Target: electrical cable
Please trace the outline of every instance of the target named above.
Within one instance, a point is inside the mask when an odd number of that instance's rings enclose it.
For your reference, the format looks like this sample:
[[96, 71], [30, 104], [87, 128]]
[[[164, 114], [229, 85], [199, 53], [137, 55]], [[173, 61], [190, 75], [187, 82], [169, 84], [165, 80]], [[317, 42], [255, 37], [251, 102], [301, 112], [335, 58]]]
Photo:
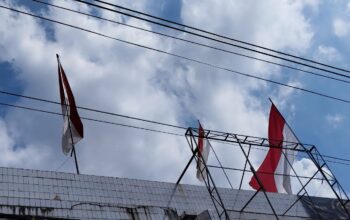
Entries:
[[[323, 180], [321, 181], [325, 180], [324, 178], [320, 178], [316, 177], [312, 178], [308, 176], [299, 176], [291, 174], [274, 173], [261, 171], [258, 173], [264, 174], [280, 176], [284, 176], [297, 177], [301, 178], [308, 179]], [[252, 173], [253, 172], [249, 169], [234, 168], [222, 166], [223, 165], [216, 166], [218, 165], [207, 165], [207, 167], [220, 169], [227, 170], [235, 171], [239, 171], [243, 172], [243, 171]]]
[[[91, 108], [83, 107], [79, 106], [75, 106], [76, 108], [93, 112], [119, 117], [135, 120], [165, 126], [186, 130], [189, 128], [185, 126], [181, 126], [167, 123], [150, 120], [141, 118], [124, 115], [117, 113], [109, 112], [95, 109]], [[22, 98], [32, 100], [39, 101], [47, 103], [59, 105], [63, 105], [59, 102], [41, 98], [25, 95], [23, 95], [11, 92], [0, 90], [0, 94]], [[310, 146], [312, 145], [303, 143], [304, 145], [308, 145]], [[260, 138], [258, 137], [252, 137], [255, 138]], [[217, 131], [215, 132], [219, 132], [221, 131]], [[297, 143], [293, 143], [291, 144], [295, 144]], [[211, 140], [214, 141], [216, 140]], [[216, 141], [219, 142], [221, 141]]]
[[[79, 117], [84, 120], [96, 122], [113, 125], [124, 127], [132, 128], [140, 130], [142, 130], [169, 135], [176, 136], [180, 136], [184, 137], [184, 134], [182, 134], [170, 132], [159, 130], [153, 129], [137, 126], [133, 126], [131, 125], [118, 123], [102, 120], [92, 118], [84, 117]], [[34, 108], [25, 106], [16, 105], [0, 102], [0, 105], [15, 108], [27, 110], [37, 112], [53, 115], [65, 116], [61, 113], [55, 112]], [[350, 166], [350, 163], [345, 163], [336, 161], [324, 160], [331, 163], [346, 165]], [[344, 161], [348, 161], [347, 159], [339, 158], [331, 156], [323, 155], [321, 156], [325, 157], [329, 157], [332, 158], [336, 160]], [[225, 144], [230, 145], [235, 145], [235, 144], [218, 141], [212, 140], [211, 141]], [[253, 148], [258, 150], [267, 151], [269, 150], [265, 149], [251, 146]]]
[[350, 100], [339, 98], [318, 92], [287, 84], [272, 80], [257, 76], [248, 74], [238, 71], [223, 67], [212, 64], [199, 60], [187, 57], [162, 50], [154, 48], [140, 44], [120, 39], [113, 37], [94, 31], [76, 26], [45, 17], [29, 13], [15, 9], [4, 6], [0, 6], [0, 8], [6, 9], [37, 18], [55, 23], [65, 26], [91, 33], [97, 35], [114, 40], [139, 47], [157, 52], [189, 61], [206, 66], [226, 71], [232, 73], [252, 78], [260, 80], [293, 89], [305, 92], [311, 94], [330, 99], [339, 101], [341, 102], [350, 104]]
[[[151, 120], [144, 119], [121, 114], [104, 111], [96, 109], [79, 106], [75, 106], [79, 109], [104, 114], [130, 119], [144, 122], [161, 125], [175, 128], [182, 129], [186, 130], [187, 128], [186, 127], [174, 125], [166, 123], [159, 122]], [[59, 102], [41, 98], [39, 98], [31, 96], [21, 95], [16, 93], [0, 90], [0, 94], [10, 95], [11, 96], [23, 98], [32, 100], [44, 102], [52, 104], [61, 105], [61, 103]]]
[[[339, 161], [345, 161], [350, 162], [350, 160], [342, 158], [321, 154], [322, 157], [334, 159], [334, 160], [330, 160], [324, 159], [327, 163], [328, 162], [341, 165], [345, 165], [350, 166], [350, 163], [340, 162]], [[227, 145], [237, 146], [237, 144], [235, 143], [231, 143], [215, 140], [211, 140], [209, 141], [219, 143]], [[261, 147], [257, 147], [251, 146], [251, 148], [256, 150], [263, 151], [267, 152], [269, 149], [266, 149]], [[286, 153], [286, 155], [287, 155], [296, 156], [293, 154]], [[307, 158], [308, 160], [308, 157], [300, 157], [303, 158]], [[246, 146], [242, 146], [246, 148], [248, 147]], [[339, 160], [337, 161], [333, 161], [335, 160]]]
[[97, 2], [101, 3], [118, 8], [149, 17], [153, 18], [183, 27], [198, 31], [218, 37], [229, 40], [247, 45], [272, 52], [287, 56], [305, 61], [316, 64], [346, 72], [350, 73], [350, 71], [348, 70], [337, 67], [322, 63], [312, 60], [298, 56], [293, 55], [288, 53], [276, 50], [248, 42], [219, 34], [187, 25], [177, 22], [166, 19], [149, 14], [139, 11], [124, 7], [104, 1], [100, 0], [94, 0]]
[[[77, 106], [75, 106], [79, 109], [85, 110], [98, 113], [110, 115], [129, 119], [136, 120], [149, 123], [176, 128], [182, 129], [186, 130], [187, 128], [188, 127], [175, 125], [172, 124], [155, 121], [130, 116], [126, 115], [99, 110], [85, 107]], [[58, 105], [61, 105], [61, 103], [54, 101], [46, 99], [39, 98], [31, 96], [21, 95], [19, 94], [6, 91], [0, 90], [0, 94], [8, 95], [27, 99], [39, 101]], [[327, 157], [327, 158], [345, 161], [350, 162], [350, 159], [345, 159], [332, 156], [322, 155], [323, 157]], [[213, 142], [224, 143], [219, 141], [212, 140]], [[10, 106], [11, 107], [16, 107], [8, 104], [5, 104]], [[0, 105], [5, 105], [4, 103], [0, 103]], [[265, 149], [259, 149], [261, 150], [268, 151]], [[350, 163], [348, 164], [345, 165], [350, 165]], [[61, 113], [56, 113], [59, 114]]]
[[[116, 21], [87, 13], [82, 12], [68, 8], [53, 4], [39, 0], [32, 0], [35, 2], [46, 5], [52, 7], [79, 14], [91, 17], [97, 19], [105, 21], [124, 26], [135, 29], [154, 34], [161, 36], [166, 37], [184, 42], [199, 46], [227, 53], [232, 54], [246, 58], [255, 60], [282, 67], [302, 72], [321, 77], [341, 82], [348, 83], [350, 84], [350, 81], [325, 75], [318, 73], [306, 70], [291, 66], [263, 59], [232, 51], [221, 48], [216, 47], [201, 43], [170, 35], [155, 31], [150, 30], [136, 26]], [[350, 76], [346, 76], [346, 78], [350, 78]]]
[[105, 7], [81, 0], [71, 0], [78, 2], [83, 3], [87, 5], [102, 9], [131, 17], [137, 19], [151, 23], [168, 28], [181, 32], [193, 35], [199, 37], [218, 42], [224, 44], [228, 45], [245, 50], [252, 52], [261, 54], [267, 56], [279, 59], [296, 64], [304, 66], [322, 71], [333, 74], [345, 77], [349, 77], [350, 76], [346, 75], [336, 72], [322, 68], [314, 66], [300, 62], [282, 57], [264, 52], [253, 49], [235, 44], [220, 40], [189, 31], [164, 24], [147, 19], [143, 18], [123, 12], [115, 10]]
[[63, 167], [70, 158], [71, 157], [66, 157], [62, 162], [54, 171], [57, 172]]
[[[152, 50], [171, 55], [188, 60], [214, 67], [224, 70], [232, 72], [262, 80], [291, 88], [292, 88], [313, 94], [347, 103], [350, 103], [350, 101], [348, 100], [338, 98], [326, 95], [320, 93], [305, 89], [297, 87], [292, 86], [278, 82], [247, 74], [232, 70], [220, 67], [200, 61], [174, 54], [160, 50], [145, 46], [122, 40], [115, 38], [96, 32], [86, 29], [47, 18], [33, 14], [25, 12], [15, 9], [3, 6], [0, 6], [1, 8], [17, 12], [23, 14], [49, 21], [55, 23], [85, 31], [105, 37], [126, 43]], [[133, 118], [135, 117], [125, 116], [128, 118], [163, 125], [169, 126], [182, 129], [186, 129], [184, 127], [161, 123], [148, 120]], [[121, 116], [117, 114], [110, 113], [98, 110], [95, 110], [83, 107], [78, 107], [85, 110], [94, 111], [102, 113], [112, 114], [116, 116]], [[31, 99], [39, 100], [40, 102], [45, 100], [31, 97]], [[126, 125], [115, 123], [111, 123], [122, 126], [126, 126]], [[50, 101], [48, 101], [52, 103], [59, 104], [61, 103]], [[36, 110], [39, 111], [49, 113], [49, 112], [42, 110]], [[103, 123], [106, 121], [95, 120]], [[83, 118], [86, 120], [91, 120], [93, 119]], [[52, 114], [60, 114], [56, 113], [50, 112]], [[7, 104], [8, 107], [12, 105]], [[25, 95], [21, 97], [26, 97]], [[178, 135], [183, 135], [179, 134], [175, 134]], [[25, 107], [24, 108], [29, 109]], [[135, 126], [130, 126], [133, 127]], [[149, 129], [144, 129], [147, 130]]]
[[[97, 119], [86, 117], [79, 117], [82, 119], [88, 121], [92, 121], [107, 124], [114, 125], [118, 126], [132, 128], [147, 131], [159, 133], [176, 136], [183, 136], [185, 135], [181, 134], [170, 132], [153, 129], [137, 126], [130, 125], [126, 124], [112, 122], [104, 120]], [[25, 106], [16, 105], [0, 102], [0, 105], [10, 107], [32, 111], [44, 113], [52, 115], [54, 115], [65, 116], [61, 113], [51, 111], [34, 108]]]

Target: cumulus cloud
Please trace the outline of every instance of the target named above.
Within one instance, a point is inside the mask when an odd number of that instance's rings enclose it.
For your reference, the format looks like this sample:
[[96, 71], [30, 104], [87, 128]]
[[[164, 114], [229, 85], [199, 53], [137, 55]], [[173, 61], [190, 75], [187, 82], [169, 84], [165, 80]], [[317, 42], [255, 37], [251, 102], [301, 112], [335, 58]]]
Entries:
[[347, 22], [340, 18], [338, 18], [333, 21], [333, 26], [334, 34], [339, 37], [344, 37], [348, 35], [350, 29], [350, 25]]
[[[219, 3], [213, 0], [204, 2], [202, 1], [189, 1], [185, 0], [183, 6], [182, 15], [183, 19], [195, 26], [201, 27], [231, 36], [246, 40], [246, 41], [260, 44], [277, 49], [289, 49], [295, 51], [303, 51], [308, 48], [310, 40], [313, 36], [310, 25], [306, 20], [302, 11], [307, 4], [301, 1], [267, 1], [259, 3], [254, 1], [242, 2], [223, 2]], [[284, 34], [288, 31], [288, 35]], [[215, 20], [212, 19], [214, 16]]]
[[6, 123], [2, 120], [0, 120], [0, 148], [1, 152], [0, 159], [0, 164], [3, 166], [19, 167], [26, 166], [30, 166], [34, 168], [40, 168], [41, 162], [47, 157], [47, 153], [43, 151], [43, 152], [38, 151], [38, 149], [33, 146], [24, 146], [26, 147], [19, 146], [18, 140], [15, 139], [13, 135], [10, 134], [7, 128]]
[[307, 6], [311, 7], [312, 10], [317, 12], [319, 8], [320, 2], [319, 0], [303, 0], [305, 1], [301, 1], [303, 5], [304, 4]]
[[[29, 17], [2, 11], [0, 22], [0, 60], [10, 62], [17, 70], [16, 76], [25, 82], [23, 94], [58, 100], [57, 67], [54, 53], [59, 53], [77, 101], [78, 105], [101, 109], [108, 111], [176, 124], [192, 124], [197, 118], [202, 121], [206, 128], [260, 136], [267, 136], [268, 94], [274, 90], [265, 83], [236, 76], [230, 73], [184, 61], [62, 26], [44, 23]], [[190, 156], [190, 151], [184, 137], [174, 137], [90, 122], [83, 122], [85, 126], [85, 138], [77, 145], [78, 157], [82, 173], [161, 180], [174, 182], [177, 178]], [[241, 3], [209, 1], [183, 1], [181, 12], [181, 20], [185, 23], [276, 49], [303, 53], [309, 48], [313, 35], [312, 29], [302, 10], [309, 4], [289, 1], [272, 1]], [[43, 15], [101, 32], [116, 37], [210, 62], [215, 64], [266, 77], [279, 76], [280, 69], [207, 49], [192, 46], [157, 36], [50, 8], [46, 11], [41, 11]], [[46, 152], [41, 157], [39, 165], [35, 160], [22, 163], [19, 156], [18, 161], [4, 165], [16, 164], [28, 168], [55, 169], [64, 158], [60, 148], [60, 138], [62, 130], [62, 118], [8, 109], [4, 119], [7, 131], [16, 135], [13, 140], [20, 140], [26, 145], [21, 147], [25, 154], [31, 155], [37, 152]], [[161, 129], [165, 128], [80, 110], [80, 115], [118, 122]], [[103, 11], [102, 15], [149, 29], [155, 28], [148, 24]], [[29, 105], [60, 112], [59, 106], [19, 99], [16, 104]], [[236, 166], [244, 160], [240, 157], [236, 157], [234, 150], [228, 154], [223, 149], [220, 154], [224, 161], [234, 161]], [[91, 13], [91, 8], [69, 1], [57, 1], [55, 3]], [[128, 7], [140, 9], [148, 8], [146, 1], [139, 1]], [[194, 165], [185, 181], [195, 183]], [[63, 169], [74, 172], [73, 163]], [[52, 32], [53, 38], [47, 37], [48, 26]], [[256, 152], [252, 157], [260, 157], [264, 153]], [[283, 96], [286, 100], [292, 94], [288, 92]], [[178, 36], [193, 39], [185, 33]], [[183, 133], [184, 131], [168, 129], [173, 132]], [[14, 148], [10, 143], [8, 149]], [[207, 44], [215, 45], [212, 41]], [[259, 95], [253, 94], [259, 91]]]
[[[323, 178], [323, 177], [318, 171], [318, 173], [315, 177], [320, 179], [314, 179], [307, 185], [306, 189], [308, 193], [310, 196], [325, 197], [330, 197], [334, 198], [335, 196], [332, 190], [328, 184], [325, 180], [318, 180]], [[316, 173], [318, 169], [317, 168], [314, 163], [310, 159], [306, 158], [302, 158], [302, 159], [295, 162], [294, 164], [294, 168], [298, 174], [298, 176], [311, 177]], [[292, 187], [294, 193], [298, 192], [301, 188], [301, 184], [299, 182], [296, 178], [294, 178]], [[306, 178], [301, 178], [301, 181], [304, 186], [307, 183], [308, 179]], [[329, 170], [323, 168], [323, 172], [330, 174]]]
[[325, 119], [327, 123], [330, 127], [335, 128], [339, 127], [343, 122], [345, 118], [343, 115], [339, 114], [329, 114], [327, 115], [326, 115]]
[[[295, 111], [295, 105], [288, 105], [289, 103], [287, 102], [289, 97], [291, 97], [294, 93], [295, 95], [295, 90], [291, 88], [279, 88], [274, 95], [272, 99], [273, 99], [274, 102], [278, 103], [278, 106], [283, 109], [284, 108], [288, 108], [289, 106], [289, 110], [291, 110]], [[303, 84], [301, 82], [297, 81], [291, 81], [287, 83], [289, 86], [302, 88], [303, 86]]]
[[339, 60], [341, 57], [341, 56], [336, 48], [330, 46], [320, 45], [319, 47], [318, 45], [316, 57], [319, 60], [323, 60], [329, 62], [331, 62]]

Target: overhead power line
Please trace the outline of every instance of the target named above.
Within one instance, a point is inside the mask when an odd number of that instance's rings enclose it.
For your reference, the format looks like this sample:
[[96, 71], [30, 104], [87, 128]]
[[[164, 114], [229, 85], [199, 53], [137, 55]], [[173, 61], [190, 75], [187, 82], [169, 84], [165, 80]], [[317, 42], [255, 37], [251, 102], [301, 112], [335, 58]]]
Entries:
[[68, 157], [64, 158], [64, 160], [62, 162], [54, 171], [57, 172], [67, 163], [65, 162], [69, 162], [67, 161], [71, 158], [69, 157]]
[[[123, 127], [131, 128], [146, 131], [168, 135], [177, 136], [184, 136], [184, 134], [175, 133], [162, 130], [153, 129], [139, 126], [135, 126], [127, 124], [117, 123], [109, 121], [97, 119], [89, 117], [79, 117], [82, 119], [87, 121], [91, 121], [100, 123], [113, 125]], [[17, 105], [0, 102], [0, 105], [19, 109], [27, 110], [35, 112], [43, 113], [51, 115], [62, 116], [64, 115], [61, 113], [45, 110], [40, 109], [26, 106]], [[334, 159], [334, 160], [329, 160], [325, 159], [326, 163], [327, 162], [343, 165], [349, 165], [350, 167], [350, 163], [339, 162], [340, 161], [348, 161], [350, 162], [350, 160], [345, 159], [331, 156], [323, 155], [321, 156]], [[264, 151], [267, 151], [267, 149], [253, 147], [256, 149]], [[235, 144], [226, 143], [225, 144], [233, 145]], [[214, 142], [220, 142], [215, 140], [214, 140]], [[333, 161], [335, 160], [339, 160], [337, 161]]]
[[316, 64], [330, 68], [350, 73], [350, 71], [345, 69], [326, 64], [312, 60], [280, 51], [269, 48], [241, 40], [219, 34], [202, 29], [187, 25], [177, 22], [166, 19], [156, 16], [143, 12], [135, 10], [115, 4], [100, 0], [94, 0], [97, 2], [107, 5], [111, 6], [128, 11], [159, 20], [164, 21], [168, 23], [177, 25], [186, 28], [198, 31], [218, 37], [236, 42], [254, 47], [268, 51], [283, 55], [301, 60]]
[[[181, 129], [183, 130], [187, 130], [188, 126], [181, 125], [183, 126], [177, 125], [151, 120], [130, 116], [117, 113], [104, 111], [102, 110], [85, 107], [79, 106], [74, 106], [78, 109], [80, 109], [103, 114], [114, 116], [128, 119], [135, 120], [143, 122], [155, 124], [168, 127]], [[32, 100], [62, 106], [60, 102], [42, 98], [40, 98], [32, 96], [24, 95], [12, 92], [1, 90], [0, 89], [0, 94], [2, 94], [10, 96]], [[219, 132], [221, 131], [216, 131]], [[257, 138], [259, 137], [254, 137]]]
[[[75, 106], [79, 109], [104, 114], [130, 119], [140, 121], [154, 124], [161, 125], [174, 128], [187, 130], [187, 127], [175, 125], [149, 120], [131, 116], [115, 113], [105, 111], [101, 110], [84, 107], [80, 106]], [[32, 100], [44, 102], [52, 104], [61, 105], [61, 103], [59, 102], [46, 99], [23, 95], [11, 92], [0, 90], [0, 93], [3, 94], [18, 97]]]
[[[103, 120], [87, 117], [79, 117], [82, 119], [88, 121], [98, 122], [101, 123], [113, 125], [124, 127], [133, 128], [135, 129], [147, 131], [159, 133], [176, 136], [184, 136], [184, 134], [175, 133], [171, 132], [164, 131], [148, 128], [126, 124], [118, 123], [105, 120]], [[64, 114], [56, 112], [35, 108], [24, 106], [16, 105], [0, 102], [0, 105], [9, 107], [27, 110], [37, 112], [44, 113], [52, 115], [64, 116]]]
[[[325, 180], [325, 178], [315, 177], [312, 178], [311, 176], [299, 176], [291, 174], [276, 173], [260, 171], [259, 173], [264, 174], [279, 176], [288, 176], [296, 178], [296, 177], [300, 178], [307, 179], [321, 180], [321, 181]], [[207, 167], [211, 168], [215, 168], [219, 169], [235, 171], [242, 172], [247, 172], [252, 173], [252, 170], [248, 169], [235, 168], [222, 166], [223, 165], [217, 166], [219, 165], [212, 165], [208, 164]]]
[[[187, 128], [186, 126], [172, 125], [174, 124], [165, 123], [146, 119], [134, 117], [126, 115], [104, 111], [99, 110], [85, 107], [77, 106], [75, 106], [79, 109], [87, 110], [92, 112], [105, 114], [124, 118], [155, 124], [159, 125], [164, 126], [186, 130]], [[0, 93], [3, 94], [22, 98], [39, 101], [52, 104], [61, 105], [61, 103], [55, 101], [29, 96], [27, 96], [0, 90]], [[62, 115], [61, 113], [53, 112], [34, 108], [16, 105], [4, 103], [0, 103], [0, 105], [11, 107], [18, 108], [35, 111], [49, 114], [58, 115]], [[116, 123], [112, 123], [108, 121], [102, 121], [90, 118], [82, 117], [82, 119], [87, 120], [99, 122], [107, 124], [118, 125], [118, 126], [129, 127], [144, 130], [148, 130], [148, 128], [139, 127], [135, 126], [131, 126], [124, 124]], [[345, 159], [337, 157], [325, 155], [321, 155], [324, 157], [332, 159], [350, 162], [350, 159]], [[166, 132], [158, 130], [151, 130], [151, 131], [169, 134], [178, 136], [182, 136], [184, 135], [168, 132]], [[214, 142], [223, 143], [223, 142], [213, 140]], [[233, 145], [229, 143], [224, 143], [224, 144], [228, 144]], [[267, 150], [265, 149], [260, 149], [263, 150]], [[330, 162], [334, 162], [332, 161], [327, 161]]]
[[[76, 108], [89, 111], [96, 113], [99, 113], [118, 117], [145, 122], [168, 127], [181, 129], [183, 130], [187, 130], [189, 126], [183, 126], [167, 123], [151, 120], [131, 116], [127, 115], [123, 115], [118, 113], [109, 112], [91, 108], [79, 106], [75, 106]], [[7, 91], [0, 90], [0, 94], [22, 98], [26, 99], [33, 100], [56, 105], [62, 106], [63, 105], [59, 102], [41, 98], [25, 95], [23, 95]], [[254, 138], [258, 138], [260, 137], [256, 137], [250, 136]], [[221, 131], [216, 131], [219, 132]]]
[[[150, 30], [136, 26], [116, 21], [87, 13], [57, 5], [46, 2], [44, 2], [40, 0], [32, 0], [35, 2], [46, 5], [48, 6], [57, 8], [71, 12], [87, 16], [97, 19], [105, 21], [124, 26], [135, 29], [154, 34], [161, 36], [170, 38], [184, 42], [203, 47], [227, 53], [232, 54], [250, 59], [256, 60], [262, 62], [290, 69], [298, 71], [317, 76], [333, 80], [350, 84], [350, 81], [325, 75], [318, 73], [306, 70], [291, 66], [275, 62], [268, 60], [258, 58], [244, 54], [216, 47], [186, 39], [177, 37], [172, 35], [166, 34], [159, 32]], [[350, 76], [348, 76], [344, 75], [344, 77], [349, 78], [350, 78]]]
[[[105, 37], [133, 45], [143, 47], [143, 48], [153, 50], [162, 53], [172, 55], [176, 57], [181, 58], [182, 56], [170, 53], [160, 50], [145, 46], [126, 41], [115, 38], [96, 32], [86, 29], [47, 18], [33, 14], [22, 11], [4, 6], [0, 6], [1, 8], [17, 12], [23, 14], [49, 21], [66, 26], [85, 31]], [[319, 95], [347, 103], [350, 103], [350, 101], [337, 98], [326, 95], [320, 94], [312, 91], [297, 87], [293, 87], [286, 84], [281, 83], [258, 77], [252, 76], [248, 74], [241, 73], [237, 71], [232, 70], [219, 67], [214, 66], [213, 64], [212, 67], [225, 70], [243, 75], [255, 78], [274, 83], [288, 87], [297, 89], [317, 95]], [[176, 128], [184, 129], [184, 127], [169, 124], [143, 119], [133, 117], [129, 116], [124, 117], [128, 118], [156, 124], [168, 126]], [[47, 101], [56, 104], [60, 104], [60, 103], [53, 101], [32, 97], [25, 96], [20, 97], [41, 101]], [[77, 107], [79, 108], [98, 112], [118, 116], [122, 116], [118, 114], [105, 112], [106, 111], [95, 110], [83, 107]], [[212, 65], [206, 63], [201, 61], [193, 60], [190, 58], [183, 57], [184, 59], [192, 61], [206, 65], [210, 66]], [[5, 94], [9, 94], [17, 96], [21, 96], [20, 95], [8, 92], [2, 91], [1, 93]], [[47, 113], [52, 114], [58, 114], [60, 113], [55, 113], [42, 110], [38, 110], [38, 111]], [[341, 160], [345, 160], [347, 159], [338, 158]], [[16, 107], [8, 104], [7, 104], [8, 106]], [[32, 110], [28, 108], [22, 107], [29, 110]], [[84, 118], [88, 121], [89, 119]]]
[[315, 66], [297, 61], [286, 58], [276, 55], [261, 51], [236, 44], [210, 37], [197, 33], [185, 30], [185, 29], [178, 28], [151, 20], [143, 18], [138, 16], [115, 10], [99, 5], [89, 2], [81, 0], [71, 0], [78, 2], [98, 8], [109, 11], [128, 16], [133, 18], [151, 23], [171, 29], [181, 32], [196, 36], [202, 38], [228, 45], [245, 50], [256, 53], [275, 58], [296, 64], [315, 69], [329, 73], [345, 77], [349, 76], [343, 74]]
[[[335, 164], [344, 165], [349, 165], [350, 167], [350, 163], [345, 163], [350, 161], [349, 159], [341, 158], [333, 156], [332, 156], [321, 154], [322, 157], [327, 158], [333, 159], [334, 160], [325, 159], [326, 162], [335, 163]], [[211, 142], [214, 142], [223, 144], [228, 145], [232, 145], [236, 146], [238, 144], [234, 143], [225, 142], [217, 140], [211, 140]], [[261, 147], [257, 147], [251, 146], [251, 148], [257, 150], [262, 151], [266, 151], [266, 152], [270, 149], [265, 149]], [[295, 154], [284, 153], [287, 155], [295, 156]], [[318, 154], [312, 154], [315, 156]], [[340, 161], [346, 161], [344, 162], [338, 162]], [[304, 144], [300, 143], [301, 144], [303, 145]], [[334, 161], [335, 160], [337, 161]]]
[[344, 99], [311, 90], [302, 88], [300, 87], [294, 86], [280, 82], [249, 74], [238, 71], [231, 69], [219, 66], [199, 60], [187, 57], [173, 53], [140, 44], [131, 42], [131, 41], [124, 40], [117, 38], [91, 30], [73, 25], [48, 18], [30, 13], [11, 8], [4, 6], [0, 6], [0, 8], [13, 11], [18, 13], [23, 14], [37, 18], [48, 21], [58, 24], [76, 29], [97, 35], [103, 37], [114, 40], [131, 45], [143, 48], [149, 50], [164, 54], [175, 57], [181, 59], [189, 61], [206, 66], [226, 71], [232, 73], [252, 78], [271, 83], [281, 86], [301, 91], [311, 94], [330, 99], [338, 101], [345, 103], [350, 104], [350, 100]]

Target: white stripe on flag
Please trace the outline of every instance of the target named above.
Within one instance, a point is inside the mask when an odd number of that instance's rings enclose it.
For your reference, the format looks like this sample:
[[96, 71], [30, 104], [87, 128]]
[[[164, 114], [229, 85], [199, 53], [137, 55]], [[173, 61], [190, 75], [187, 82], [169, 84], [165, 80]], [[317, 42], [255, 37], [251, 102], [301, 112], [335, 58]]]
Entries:
[[[284, 149], [285, 158], [284, 156], [284, 166], [283, 173], [289, 175], [287, 176], [283, 176], [283, 186], [285, 190], [288, 194], [292, 194], [291, 179], [291, 177], [289, 176], [291, 173], [291, 165], [293, 165], [297, 152], [292, 150]], [[298, 143], [298, 139], [297, 138], [294, 134], [290, 128], [286, 123], [283, 131], [284, 141], [289, 142]], [[287, 148], [286, 144], [285, 142], [284, 147], [286, 147]], [[290, 143], [288, 148], [291, 148], [291, 147]], [[299, 147], [298, 145], [297, 149]]]
[[[274, 177], [277, 189], [277, 192], [282, 193], [293, 194], [291, 184], [291, 165], [293, 165], [297, 151], [295, 151], [287, 149], [282, 149], [281, 156], [276, 169], [275, 173], [280, 174], [284, 174], [282, 175], [274, 175]], [[282, 148], [294, 148], [293, 144], [287, 142], [299, 143], [298, 142], [298, 140], [293, 133], [289, 126], [285, 123], [284, 122], [283, 133], [283, 138], [284, 144], [283, 142]]]

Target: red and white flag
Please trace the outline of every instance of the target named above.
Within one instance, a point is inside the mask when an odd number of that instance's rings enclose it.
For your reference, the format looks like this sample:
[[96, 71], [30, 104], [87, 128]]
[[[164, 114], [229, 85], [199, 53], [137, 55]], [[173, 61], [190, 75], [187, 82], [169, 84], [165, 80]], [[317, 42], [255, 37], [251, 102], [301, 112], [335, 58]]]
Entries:
[[[299, 143], [297, 138], [291, 129], [286, 123], [283, 117], [274, 104], [272, 104], [270, 112], [269, 121], [268, 133], [270, 148], [264, 160], [256, 172], [258, 178], [267, 192], [272, 192], [285, 193], [292, 194], [290, 173], [292, 165], [295, 159], [296, 151], [286, 149], [282, 149], [284, 145], [289, 144], [283, 142], [288, 142]], [[260, 186], [255, 176], [253, 176], [248, 184], [253, 188], [257, 190], [261, 187]]]
[[64, 154], [67, 155], [72, 150], [73, 146], [83, 138], [83, 125], [79, 116], [76, 106], [74, 97], [68, 81], [62, 66], [57, 55], [58, 66], [59, 88], [61, 103], [63, 118], [64, 122], [62, 140], [62, 149]]
[[209, 140], [204, 137], [205, 133], [200, 123], [199, 122], [198, 137], [198, 154], [197, 152], [198, 157], [197, 166], [197, 173], [196, 175], [198, 180], [203, 181], [204, 181], [207, 175], [207, 171], [205, 167], [205, 165], [207, 162], [211, 146]]

